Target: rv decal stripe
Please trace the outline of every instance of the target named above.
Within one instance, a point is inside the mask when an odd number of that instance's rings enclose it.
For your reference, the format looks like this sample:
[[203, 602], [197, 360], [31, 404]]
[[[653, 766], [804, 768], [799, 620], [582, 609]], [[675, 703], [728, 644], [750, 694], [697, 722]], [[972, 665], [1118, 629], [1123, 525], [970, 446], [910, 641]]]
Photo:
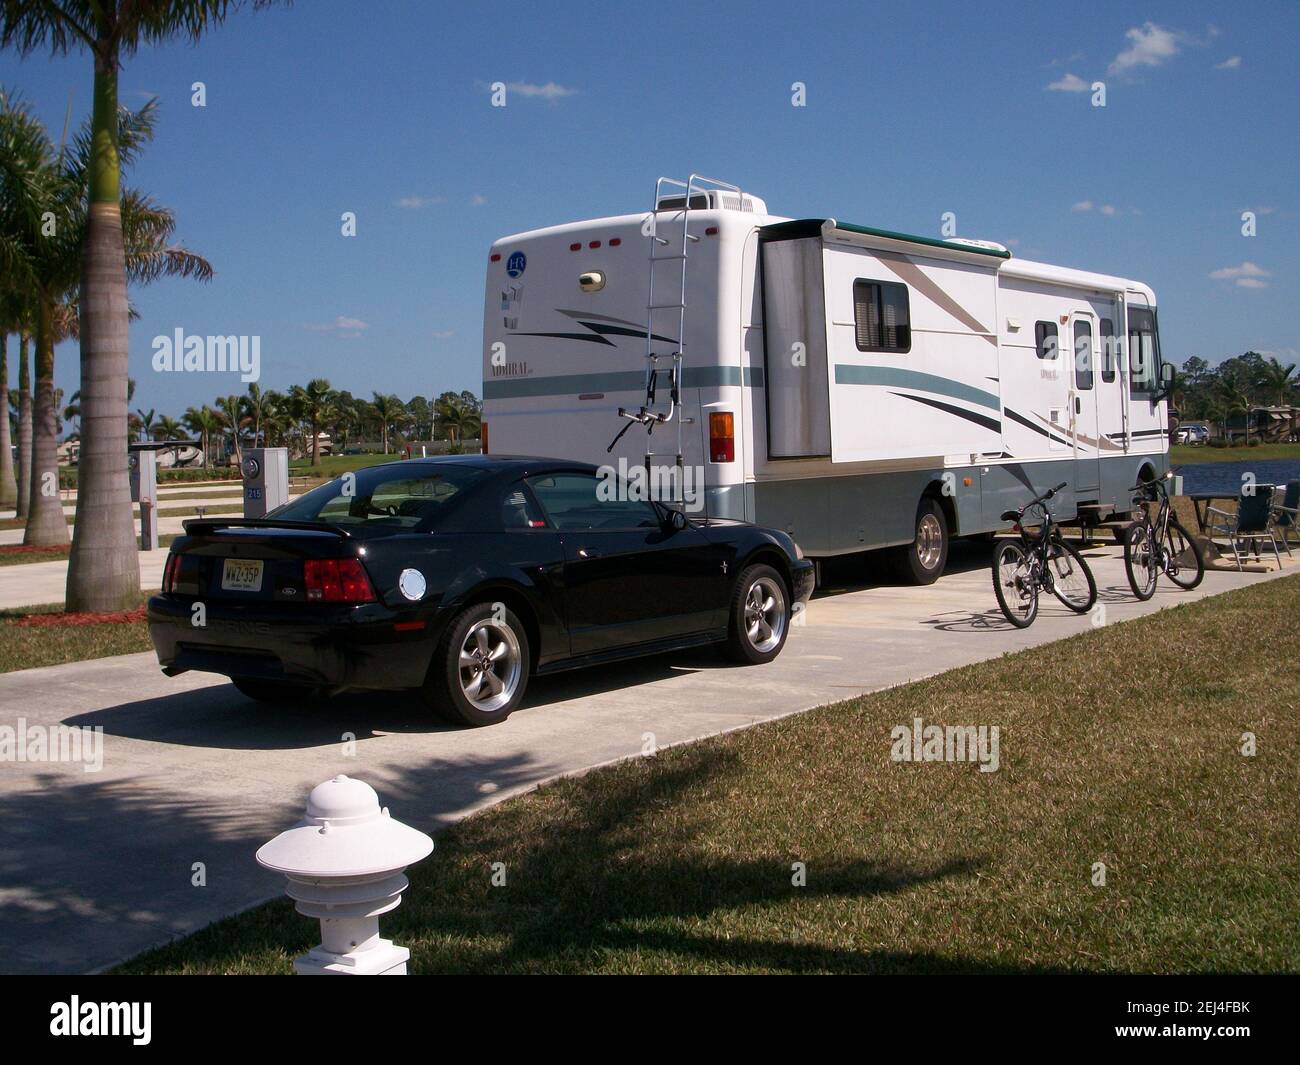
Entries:
[[1006, 416], [1019, 424], [1056, 442], [1069, 446], [1073, 446], [1073, 442], [1069, 439], [1047, 431], [1007, 407], [1005, 411]]
[[[576, 395], [589, 392], [644, 392], [646, 375], [643, 370], [614, 372], [491, 379], [484, 380], [484, 400]], [[740, 367], [707, 366], [703, 367], [687, 367], [684, 372], [683, 387], [698, 388], [737, 386], [741, 383]], [[755, 386], [762, 385], [761, 370], [746, 371], [746, 383]]]
[[965, 419], [995, 432], [1001, 432], [1001, 421], [930, 398], [904, 393], [892, 392], [893, 395], [930, 406]]
[[975, 333], [982, 334], [984, 339], [997, 347], [997, 339], [985, 325], [980, 322], [939, 286], [936, 282], [911, 260], [905, 258], [898, 260], [886, 255], [879, 255], [879, 261], [898, 276]]
[[921, 372], [881, 366], [865, 366], [850, 364], [835, 364], [835, 380], [836, 384], [871, 385], [905, 388], [936, 393], [980, 405], [1001, 413], [1001, 404], [998, 395], [946, 378]]

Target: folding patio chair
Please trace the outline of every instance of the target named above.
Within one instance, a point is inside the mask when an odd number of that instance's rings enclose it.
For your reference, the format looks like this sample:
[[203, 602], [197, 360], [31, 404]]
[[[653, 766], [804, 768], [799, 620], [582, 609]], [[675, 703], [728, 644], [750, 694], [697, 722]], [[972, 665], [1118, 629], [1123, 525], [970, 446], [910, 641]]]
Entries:
[[1300, 479], [1288, 481], [1283, 500], [1275, 503], [1273, 509], [1273, 524], [1279, 538], [1290, 556], [1292, 554], [1288, 538], [1293, 532], [1300, 537]]
[[[1273, 550], [1280, 570], [1282, 566], [1274, 528], [1273, 505], [1275, 486], [1256, 484], [1248, 494], [1244, 489], [1238, 500], [1237, 510], [1234, 515], [1211, 506], [1207, 507], [1207, 532], [1211, 538], [1218, 536], [1226, 538], [1232, 549], [1237, 568], [1242, 571], [1242, 554], [1248, 554], [1253, 543], [1256, 561], [1260, 561], [1260, 543], [1267, 540]], [[1214, 516], [1222, 520], [1216, 522], [1209, 516]]]

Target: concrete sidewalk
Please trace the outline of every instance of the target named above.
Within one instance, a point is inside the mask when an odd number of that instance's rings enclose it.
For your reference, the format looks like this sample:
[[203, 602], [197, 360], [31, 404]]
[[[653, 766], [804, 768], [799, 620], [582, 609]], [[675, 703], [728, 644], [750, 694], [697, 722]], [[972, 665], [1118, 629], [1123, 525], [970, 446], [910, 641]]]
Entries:
[[[555, 776], [640, 754], [649, 732], [660, 747], [731, 730], [1086, 631], [1093, 619], [1071, 614], [1049, 597], [1032, 629], [1013, 630], [998, 613], [991, 588], [989, 545], [955, 544], [950, 573], [932, 587], [863, 586], [819, 592], [778, 661], [759, 669], [728, 666], [710, 651], [682, 653], [534, 681], [524, 709], [500, 726], [477, 730], [443, 727], [410, 702], [387, 695], [353, 695], [306, 708], [272, 709], [246, 700], [221, 678], [196, 673], [164, 679], [151, 654], [133, 655], [0, 676], [1, 724], [93, 726], [104, 730], [103, 771], [89, 773], [79, 764], [9, 763], [0, 766], [0, 943], [0, 968], [16, 973], [83, 972], [106, 966], [282, 892], [282, 881], [257, 867], [252, 854], [261, 843], [299, 818], [308, 789], [340, 771], [371, 782], [398, 818], [428, 831]], [[1184, 594], [1163, 581], [1153, 601], [1141, 605], [1129, 593], [1117, 548], [1088, 549], [1109, 624], [1280, 575], [1209, 572], [1198, 590]], [[203, 863], [207, 886], [191, 886], [196, 863]], [[437, 876], [437, 854], [413, 875]], [[355, 754], [344, 741], [355, 734]]]

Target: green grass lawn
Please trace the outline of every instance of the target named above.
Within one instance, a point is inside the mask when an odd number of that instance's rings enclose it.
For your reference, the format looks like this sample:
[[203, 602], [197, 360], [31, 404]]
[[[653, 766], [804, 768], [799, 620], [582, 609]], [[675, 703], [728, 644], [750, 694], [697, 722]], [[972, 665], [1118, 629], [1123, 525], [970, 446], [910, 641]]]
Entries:
[[363, 454], [351, 455], [323, 456], [317, 466], [313, 467], [308, 458], [294, 460], [290, 465], [290, 475], [296, 477], [303, 476], [322, 479], [329, 479], [347, 471], [360, 469], [383, 463], [397, 461], [403, 457], [399, 454]]
[[[144, 621], [114, 622], [72, 625], [26, 626], [15, 623], [25, 615], [61, 613], [63, 603], [0, 610], [0, 673], [149, 650], [152, 646]], [[138, 605], [146, 603], [150, 592], [142, 595]]]
[[[402, 906], [382, 919], [383, 933], [412, 949], [411, 971], [557, 973], [1298, 971], [1300, 961], [1300, 741], [1294, 712], [1300, 697], [1300, 581], [1291, 576], [861, 698], [558, 782], [474, 816], [444, 833], [434, 854], [415, 868]], [[123, 965], [131, 973], [288, 973], [291, 959], [319, 941], [317, 923], [297, 915], [286, 899], [255, 909]], [[930, 723], [999, 725], [1001, 771], [981, 774], [975, 765], [891, 762], [891, 728], [919, 716]], [[1246, 730], [1258, 736], [1255, 757], [1238, 753]], [[506, 887], [490, 887], [493, 863], [505, 863]], [[794, 862], [806, 863], [807, 885], [791, 886]], [[1091, 883], [1096, 862], [1107, 866], [1105, 887]]]
[[1274, 444], [1262, 444], [1256, 447], [1213, 448], [1204, 446], [1173, 445], [1170, 450], [1170, 462], [1174, 465], [1214, 462], [1258, 461], [1280, 459], [1300, 459], [1300, 443], [1278, 443]]

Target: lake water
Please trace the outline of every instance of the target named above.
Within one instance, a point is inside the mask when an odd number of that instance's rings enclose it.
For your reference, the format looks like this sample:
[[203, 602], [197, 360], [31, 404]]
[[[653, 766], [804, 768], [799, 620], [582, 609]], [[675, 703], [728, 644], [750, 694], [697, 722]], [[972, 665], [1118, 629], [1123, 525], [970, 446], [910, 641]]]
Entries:
[[1183, 493], [1212, 492], [1223, 492], [1226, 497], [1239, 494], [1245, 473], [1252, 473], [1257, 484], [1284, 484], [1290, 480], [1300, 478], [1300, 459], [1275, 459], [1261, 461], [1211, 462], [1173, 465], [1174, 472], [1183, 476]]

